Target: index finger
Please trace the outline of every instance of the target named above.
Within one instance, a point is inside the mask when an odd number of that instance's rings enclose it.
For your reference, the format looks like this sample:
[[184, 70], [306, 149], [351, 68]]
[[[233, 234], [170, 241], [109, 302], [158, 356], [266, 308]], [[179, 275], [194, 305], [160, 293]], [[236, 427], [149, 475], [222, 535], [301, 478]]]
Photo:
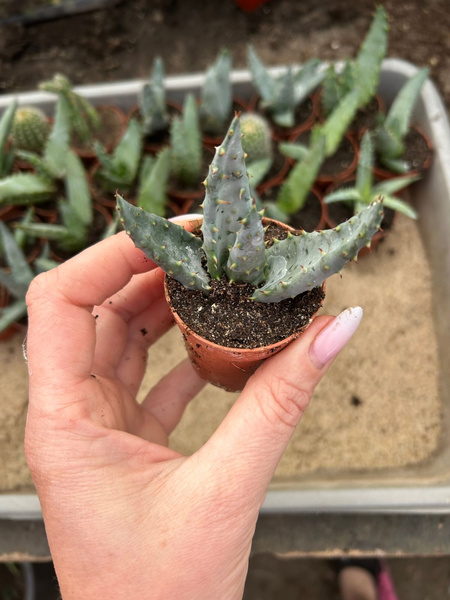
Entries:
[[96, 333], [95, 328], [95, 319], [91, 313], [93, 306], [100, 304], [127, 284], [134, 275], [152, 270], [157, 266], [138, 249], [123, 231], [87, 249], [58, 267], [35, 278], [30, 286], [27, 296], [29, 327], [28, 331], [27, 348], [30, 376], [44, 378], [50, 375], [56, 381], [67, 383], [90, 375], [94, 354]]

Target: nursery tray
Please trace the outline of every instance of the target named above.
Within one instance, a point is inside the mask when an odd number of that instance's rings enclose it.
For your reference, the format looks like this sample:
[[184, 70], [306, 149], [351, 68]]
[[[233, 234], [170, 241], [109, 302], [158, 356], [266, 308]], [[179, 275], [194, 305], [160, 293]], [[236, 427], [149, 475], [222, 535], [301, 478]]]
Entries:
[[[273, 481], [261, 512], [285, 513], [290, 512], [325, 512], [450, 513], [450, 265], [450, 130], [444, 106], [432, 81], [427, 81], [416, 105], [414, 119], [430, 137], [435, 150], [432, 167], [425, 180], [415, 185], [411, 192], [411, 199], [420, 214], [419, 223], [432, 274], [433, 296], [433, 313], [440, 363], [439, 382], [443, 410], [440, 446], [430, 459], [414, 466], [353, 473], [338, 473], [328, 476], [312, 474], [297, 481]], [[75, 88], [94, 103], [114, 103], [126, 110], [136, 106], [138, 93], [143, 83], [142, 79], [118, 83], [83, 86]], [[2, 493], [0, 497], [0, 518], [33, 519], [42, 518], [38, 498], [34, 493]], [[383, 65], [379, 92], [388, 105], [406, 80], [416, 72], [416, 67], [404, 61], [389, 58]], [[167, 78], [168, 96], [179, 102], [187, 91], [199, 91], [205, 77], [201, 74]], [[33, 104], [51, 114], [54, 104], [54, 96], [41, 92], [32, 92], [0, 97], [0, 113], [16, 97], [20, 104]], [[249, 99], [253, 94], [248, 71], [234, 71], [232, 77], [236, 95]], [[281, 69], [273, 69], [274, 73], [280, 73]]]

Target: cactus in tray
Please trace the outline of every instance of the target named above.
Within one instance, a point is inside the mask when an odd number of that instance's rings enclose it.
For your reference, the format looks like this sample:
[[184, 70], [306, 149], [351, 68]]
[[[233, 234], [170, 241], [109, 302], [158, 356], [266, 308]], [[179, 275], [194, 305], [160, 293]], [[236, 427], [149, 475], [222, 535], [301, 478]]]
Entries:
[[23, 252], [11, 232], [4, 223], [0, 221], [0, 241], [5, 254], [8, 270], [0, 270], [0, 284], [4, 286], [15, 300], [12, 303], [0, 310], [0, 332], [4, 331], [11, 325], [26, 316], [27, 312], [27, 306], [25, 301], [25, 297], [29, 286], [33, 278], [39, 273], [50, 269], [58, 265], [49, 258], [48, 246], [44, 247], [43, 251], [39, 257], [35, 260], [33, 267], [29, 265]]
[[114, 191], [118, 188], [128, 190], [133, 183], [137, 175], [141, 158], [143, 144], [141, 124], [135, 119], [130, 119], [127, 129], [124, 135], [119, 143], [111, 154], [107, 153], [100, 143], [94, 141], [94, 146], [100, 165], [99, 169], [96, 171], [95, 178], [99, 180], [106, 191]]
[[429, 72], [428, 68], [422, 68], [406, 82], [396, 97], [389, 111], [382, 124], [377, 128], [375, 138], [376, 151], [382, 163], [391, 170], [397, 173], [404, 173], [410, 171], [412, 166], [401, 158], [405, 150], [404, 139], [409, 130], [412, 112], [423, 85], [428, 77]]
[[183, 106], [183, 112], [181, 116], [174, 117], [171, 126], [171, 173], [180, 185], [189, 187], [197, 184], [201, 176], [202, 154], [201, 134], [197, 109], [194, 96], [191, 94], [187, 94]]
[[45, 114], [40, 109], [31, 106], [29, 107], [25, 106], [17, 109], [12, 125], [11, 138], [16, 149], [40, 153], [43, 151], [50, 133], [51, 126]]
[[88, 143], [93, 139], [94, 134], [101, 126], [101, 119], [97, 111], [91, 103], [85, 98], [74, 91], [71, 83], [68, 78], [60, 74], [56, 74], [52, 80], [40, 84], [40, 89], [56, 94], [67, 104], [69, 115], [69, 120], [74, 130], [84, 145]]
[[400, 212], [411, 218], [417, 218], [417, 214], [411, 206], [394, 195], [398, 191], [403, 189], [420, 179], [420, 176], [400, 177], [386, 180], [374, 185], [373, 184], [373, 146], [370, 133], [368, 130], [364, 135], [361, 144], [360, 153], [356, 177], [355, 185], [342, 188], [330, 193], [324, 197], [324, 201], [328, 204], [341, 201], [353, 204], [355, 214], [361, 211], [377, 197], [382, 196], [384, 204], [387, 208]]
[[9, 204], [20, 205], [31, 205], [47, 201], [54, 197], [57, 191], [57, 180], [63, 178], [66, 171], [66, 155], [69, 150], [70, 132], [70, 109], [66, 102], [60, 98], [57, 104], [53, 125], [42, 155], [33, 152], [22, 150], [16, 150], [15, 155], [30, 163], [35, 168], [36, 172], [20, 172], [9, 175], [0, 180], [0, 206]]
[[252, 162], [264, 159], [271, 159], [273, 154], [271, 132], [270, 126], [266, 119], [256, 113], [243, 113], [240, 117], [240, 123], [242, 135], [242, 146], [244, 151], [248, 156], [249, 162]]
[[178, 225], [127, 203], [122, 197], [117, 196], [118, 208], [124, 228], [137, 246], [169, 275], [189, 289], [200, 290], [207, 295], [210, 290], [210, 280], [225, 277], [230, 283], [247, 282], [255, 287], [252, 299], [259, 302], [277, 302], [294, 297], [319, 285], [328, 277], [342, 268], [346, 262], [357, 257], [358, 251], [364, 246], [370, 245], [371, 238], [378, 229], [383, 215], [381, 201], [375, 201], [358, 215], [334, 229], [321, 232], [288, 234], [287, 238], [267, 248], [264, 239], [264, 227], [261, 213], [256, 210], [250, 191], [241, 139], [239, 117], [235, 117], [222, 144], [218, 146], [205, 183], [204, 215], [202, 227], [202, 239], [186, 231]]
[[252, 46], [250, 45], [247, 52], [247, 57], [253, 83], [261, 97], [261, 107], [266, 110], [277, 125], [288, 128], [295, 125], [295, 110], [321, 82], [324, 76], [320, 68], [321, 61], [314, 58], [304, 65], [302, 69], [294, 70], [291, 66], [283, 73], [277, 77], [272, 76], [261, 61]]
[[230, 118], [232, 107], [232, 93], [230, 77], [231, 67], [231, 58], [230, 53], [226, 50], [222, 50], [215, 62], [206, 73], [201, 95], [201, 100], [199, 108], [199, 115], [202, 128], [205, 132], [216, 135], [222, 134], [228, 123]]
[[139, 95], [138, 101], [144, 133], [149, 136], [167, 129], [169, 125], [169, 116], [167, 108], [165, 84], [164, 81], [165, 76], [163, 60], [159, 57], [155, 57], [153, 64], [151, 80], [144, 84]]

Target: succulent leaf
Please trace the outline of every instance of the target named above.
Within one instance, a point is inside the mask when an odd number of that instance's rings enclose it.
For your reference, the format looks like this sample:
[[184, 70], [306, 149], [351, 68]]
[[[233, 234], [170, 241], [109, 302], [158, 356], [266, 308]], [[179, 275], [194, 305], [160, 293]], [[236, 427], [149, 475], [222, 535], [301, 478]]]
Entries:
[[121, 196], [117, 195], [117, 209], [120, 214], [120, 219], [126, 231], [137, 247], [143, 251], [145, 255], [157, 264], [169, 275], [178, 281], [187, 288], [192, 290], [196, 289], [207, 293], [210, 289], [208, 275], [201, 264], [202, 254], [201, 248], [202, 244], [201, 239], [195, 236], [180, 226], [154, 214], [146, 212], [142, 209], [134, 206], [125, 201]]
[[325, 143], [325, 138], [318, 129], [318, 135], [311, 135], [311, 145], [307, 154], [302, 161], [296, 164], [287, 177], [282, 186], [277, 201], [278, 208], [288, 214], [293, 214], [302, 208], [319, 171], [321, 165], [324, 159]]
[[172, 173], [179, 183], [189, 186], [197, 184], [201, 176], [202, 149], [201, 142], [201, 133], [195, 99], [192, 94], [188, 94], [183, 105], [183, 113], [181, 117], [174, 117], [171, 124], [171, 169]]
[[232, 93], [230, 77], [231, 67], [231, 58], [230, 53], [226, 50], [222, 50], [215, 62], [208, 70], [205, 77], [205, 81], [202, 90], [202, 97], [199, 112], [201, 122], [204, 130], [210, 133], [217, 134], [223, 131], [229, 121], [232, 107]]
[[52, 128], [44, 152], [44, 159], [48, 170], [50, 170], [54, 177], [61, 177], [64, 175], [66, 166], [65, 157], [69, 148], [71, 127], [70, 122], [70, 106], [66, 97], [60, 96], [57, 103], [55, 116]]
[[409, 129], [412, 112], [420, 92], [429, 74], [429, 68], [422, 68], [417, 71], [417, 73], [406, 82], [394, 100], [382, 127], [377, 133], [376, 141], [377, 151], [383, 159], [392, 159], [399, 158], [403, 152], [404, 148], [403, 141]]
[[276, 81], [268, 71], [257, 55], [252, 45], [248, 45], [247, 50], [247, 59], [252, 78], [253, 83], [258, 91], [264, 103], [270, 105], [273, 101], [275, 97], [277, 84]]
[[366, 131], [362, 139], [360, 147], [360, 152], [357, 169], [356, 180], [356, 187], [363, 201], [370, 202], [371, 200], [371, 194], [373, 179], [372, 171], [373, 165], [373, 148], [370, 131]]
[[236, 234], [240, 227], [240, 223], [248, 214], [252, 206], [252, 201], [245, 163], [245, 156], [242, 148], [239, 118], [235, 117], [232, 122], [223, 142], [216, 150], [205, 184], [206, 191], [203, 207], [204, 218], [202, 227], [203, 235], [203, 246], [207, 259], [207, 269], [213, 278], [219, 279], [228, 259], [229, 252], [235, 242]]
[[383, 59], [387, 51], [388, 25], [388, 19], [386, 11], [380, 4], [377, 8], [369, 30], [361, 46], [355, 61], [354, 68], [354, 79], [356, 88], [359, 93], [359, 107], [366, 105], [374, 95], [378, 84]]
[[156, 160], [152, 161], [152, 166], [148, 169], [146, 164], [143, 168], [136, 202], [138, 206], [149, 212], [153, 213], [159, 216], [164, 216], [167, 203], [167, 189], [170, 170], [170, 149], [165, 147], [158, 155]]
[[0, 180], [0, 206], [8, 204], [20, 205], [33, 204], [46, 201], [51, 198], [56, 191], [56, 187], [54, 183], [45, 176], [25, 172], [11, 175]]
[[285, 239], [273, 245], [266, 251], [268, 266], [268, 271], [264, 286], [254, 291], [253, 299], [260, 302], [275, 302], [294, 297], [319, 285], [329, 276], [340, 271], [345, 264], [357, 256], [359, 250], [370, 242], [371, 238], [379, 228], [383, 215], [382, 205], [381, 201], [375, 201], [363, 211], [334, 229], [309, 233], [304, 232], [298, 236], [290, 235]]
[[266, 263], [265, 254], [264, 231], [261, 215], [257, 210], [254, 204], [249, 213], [241, 223], [241, 228], [237, 231], [236, 240], [230, 252], [225, 271], [230, 282], [248, 282], [254, 285], [260, 284], [264, 276], [264, 270]]
[[325, 72], [321, 68], [322, 63], [320, 59], [311, 59], [303, 65], [303, 67], [294, 73], [294, 102], [296, 106], [302, 103], [307, 98], [310, 93], [314, 91], [323, 80], [325, 76]]
[[157, 132], [167, 129], [169, 124], [169, 115], [167, 109], [165, 85], [165, 76], [163, 60], [159, 57], [154, 58], [151, 81], [144, 84], [139, 97], [139, 107], [142, 118], [144, 131], [146, 135], [151, 135]]
[[0, 120], [0, 176], [4, 176], [9, 171], [10, 163], [6, 149], [7, 141], [9, 137], [18, 103], [15, 99], [4, 112]]
[[8, 289], [15, 295], [19, 297], [21, 292], [25, 293], [34, 275], [27, 261], [23, 252], [17, 243], [12, 234], [4, 223], [0, 220], [0, 231], [3, 249], [5, 254], [7, 263], [11, 270], [11, 276], [18, 289], [14, 290], [10, 287]]
[[27, 315], [27, 305], [25, 300], [17, 300], [8, 306], [4, 308], [0, 309], [0, 332], [5, 331], [9, 326], [18, 321], [22, 318]]
[[65, 183], [67, 199], [81, 222], [86, 226], [90, 225], [93, 220], [93, 205], [85, 170], [81, 160], [73, 151], [69, 150], [66, 154], [66, 170]]

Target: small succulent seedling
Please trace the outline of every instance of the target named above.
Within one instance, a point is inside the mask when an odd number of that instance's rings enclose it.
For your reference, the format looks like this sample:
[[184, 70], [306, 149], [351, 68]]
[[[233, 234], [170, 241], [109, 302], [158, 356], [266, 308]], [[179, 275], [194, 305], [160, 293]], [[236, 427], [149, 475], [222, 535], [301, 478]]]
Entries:
[[230, 53], [226, 50], [222, 50], [213, 65], [207, 70], [204, 83], [201, 94], [201, 99], [199, 109], [199, 114], [201, 125], [203, 130], [211, 134], [222, 134], [229, 122], [232, 108], [232, 93], [230, 77], [231, 67], [231, 58]]
[[167, 129], [169, 125], [169, 116], [167, 106], [165, 84], [164, 80], [165, 76], [163, 60], [159, 57], [154, 58], [151, 80], [144, 84], [139, 96], [139, 107], [142, 120], [143, 130], [146, 135], [151, 135]]
[[355, 185], [342, 188], [335, 191], [325, 196], [324, 200], [326, 204], [342, 201], [353, 204], [355, 213], [361, 211], [377, 197], [383, 195], [384, 206], [402, 213], [411, 218], [417, 218], [417, 214], [411, 206], [402, 200], [395, 197], [395, 193], [405, 188], [421, 178], [420, 176], [404, 177], [389, 179], [373, 185], [373, 146], [370, 133], [368, 130], [364, 135], [361, 143], [360, 154], [358, 164]]
[[351, 123], [355, 117], [358, 110], [368, 104], [375, 93], [378, 85], [382, 62], [387, 50], [387, 41], [388, 25], [387, 14], [383, 6], [378, 6], [369, 31], [364, 40], [354, 62], [345, 67], [344, 72], [346, 71], [345, 80], [347, 86], [351, 75], [353, 84], [350, 90], [342, 94], [335, 106], [328, 116], [324, 126], [324, 132], [326, 139], [325, 153], [327, 157], [332, 155], [338, 147]]
[[145, 155], [140, 174], [136, 202], [137, 206], [142, 208], [148, 212], [154, 213], [159, 216], [164, 216], [168, 199], [167, 192], [170, 170], [170, 148], [165, 148], [160, 151], [156, 157]]
[[401, 158], [405, 150], [404, 139], [409, 130], [412, 112], [422, 87], [428, 77], [429, 72], [428, 68], [422, 68], [412, 77], [406, 82], [396, 97], [386, 117], [383, 122], [377, 129], [375, 139], [376, 151], [382, 163], [391, 170], [397, 173], [405, 173], [411, 170], [413, 166]]
[[175, 116], [171, 124], [171, 172], [178, 183], [184, 186], [188, 186], [196, 185], [200, 178], [201, 171], [202, 155], [201, 134], [197, 109], [194, 96], [192, 94], [188, 94], [185, 99], [183, 107], [183, 113], [180, 117]]
[[143, 137], [141, 125], [136, 119], [130, 119], [127, 129], [121, 140], [111, 154], [108, 154], [104, 148], [97, 142], [94, 142], [94, 149], [100, 162], [100, 166], [96, 173], [96, 179], [100, 181], [106, 191], [114, 191], [118, 189], [124, 190], [128, 190], [135, 180], [139, 169], [143, 145]]
[[0, 240], [6, 257], [6, 261], [9, 271], [4, 270], [0, 270], [0, 282], [8, 291], [15, 300], [6, 307], [0, 310], [0, 332], [4, 331], [15, 322], [26, 316], [27, 312], [27, 308], [25, 297], [29, 286], [33, 278], [39, 273], [50, 269], [58, 265], [49, 258], [49, 253], [48, 246], [44, 247], [43, 251], [40, 256], [36, 259], [33, 268], [29, 265], [23, 252], [12, 234], [4, 223], [0, 221]]
[[245, 163], [245, 154], [242, 148], [239, 117], [235, 117], [222, 144], [218, 146], [205, 183], [204, 215], [202, 226], [202, 239], [188, 232], [178, 225], [134, 206], [117, 195], [117, 205], [124, 228], [139, 248], [168, 274], [187, 288], [209, 294], [210, 280], [225, 277], [230, 283], [247, 282], [255, 287], [252, 299], [259, 302], [277, 302], [294, 297], [321, 284], [326, 278], [342, 269], [346, 262], [356, 258], [359, 250], [364, 246], [370, 246], [371, 238], [379, 228], [383, 213], [381, 202], [377, 200], [356, 216], [332, 230], [309, 233], [303, 231], [298, 235], [288, 234], [287, 238], [267, 248], [264, 239], [264, 227], [261, 213], [257, 211], [251, 195]]
[[11, 139], [16, 149], [40, 153], [44, 150], [50, 131], [51, 127], [45, 114], [39, 109], [35, 107], [25, 107], [18, 108], [14, 117], [11, 133]]
[[306, 63], [302, 69], [295, 70], [290, 66], [284, 73], [277, 77], [273, 77], [258, 57], [253, 47], [249, 45], [247, 53], [248, 61], [253, 83], [261, 97], [261, 106], [268, 112], [275, 123], [282, 127], [292, 127], [295, 123], [295, 110], [322, 81], [324, 74], [320, 68], [321, 62], [317, 59], [313, 59]]
[[73, 90], [72, 85], [68, 78], [60, 74], [56, 74], [52, 80], [40, 84], [40, 89], [56, 94], [66, 103], [68, 108], [69, 122], [80, 139], [84, 144], [89, 143], [93, 138], [94, 133], [101, 127], [101, 120], [97, 111], [91, 103], [85, 98]]

